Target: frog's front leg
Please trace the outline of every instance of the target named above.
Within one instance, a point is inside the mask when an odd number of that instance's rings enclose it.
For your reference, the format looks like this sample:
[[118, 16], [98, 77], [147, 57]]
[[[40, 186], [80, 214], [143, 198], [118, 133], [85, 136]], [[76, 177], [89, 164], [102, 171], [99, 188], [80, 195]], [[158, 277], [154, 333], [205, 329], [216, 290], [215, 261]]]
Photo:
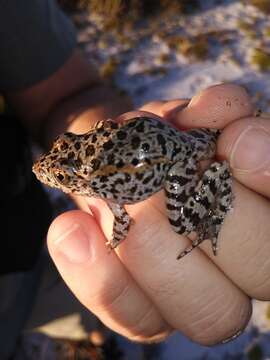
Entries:
[[107, 245], [109, 249], [113, 249], [117, 247], [121, 241], [123, 241], [126, 237], [128, 233], [130, 226], [131, 225], [133, 221], [126, 211], [123, 205], [120, 205], [116, 203], [111, 202], [107, 202], [108, 205], [112, 212], [114, 216], [113, 231], [112, 238], [106, 242], [106, 246]]

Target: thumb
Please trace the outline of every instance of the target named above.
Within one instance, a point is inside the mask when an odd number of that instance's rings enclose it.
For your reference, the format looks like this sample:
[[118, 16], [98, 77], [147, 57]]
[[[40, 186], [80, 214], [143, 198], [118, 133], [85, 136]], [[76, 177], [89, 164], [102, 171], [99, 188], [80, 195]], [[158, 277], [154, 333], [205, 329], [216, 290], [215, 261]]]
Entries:
[[267, 197], [270, 197], [270, 123], [269, 118], [259, 117], [261, 118], [252, 117], [239, 120], [231, 124], [225, 128], [219, 138], [217, 152], [220, 157], [228, 160], [233, 173], [233, 176], [240, 182], [251, 189]]
[[82, 304], [99, 317], [99, 319], [109, 327], [127, 337], [138, 340], [162, 338], [171, 331], [157, 310], [137, 284], [128, 272], [114, 251], [109, 254], [105, 244], [105, 237], [95, 220], [90, 214], [77, 210], [67, 212], [56, 218], [51, 225], [48, 234], [48, 248], [51, 256], [66, 283]]

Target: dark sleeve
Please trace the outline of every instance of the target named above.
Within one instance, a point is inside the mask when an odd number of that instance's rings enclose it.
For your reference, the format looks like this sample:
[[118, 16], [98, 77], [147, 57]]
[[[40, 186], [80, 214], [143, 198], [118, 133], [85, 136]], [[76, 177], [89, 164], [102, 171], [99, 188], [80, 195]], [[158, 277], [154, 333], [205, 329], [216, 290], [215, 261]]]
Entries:
[[61, 67], [70, 56], [76, 45], [76, 37], [74, 27], [68, 18], [63, 14], [54, 0], [0, 0], [0, 92], [11, 90], [19, 90], [30, 86], [47, 78]]
[[1, 224], [3, 224], [1, 232], [0, 241], [1, 248], [0, 255], [0, 275], [13, 272], [18, 272], [31, 270], [39, 258], [40, 251], [44, 245], [44, 242], [49, 225], [52, 219], [53, 210], [48, 198], [42, 186], [36, 179], [31, 170], [32, 166], [32, 158], [30, 144], [27, 133], [18, 119], [11, 115], [0, 114], [0, 130], [1, 134], [5, 134], [0, 143], [0, 153], [3, 154], [1, 166], [5, 175], [0, 178], [1, 200]]

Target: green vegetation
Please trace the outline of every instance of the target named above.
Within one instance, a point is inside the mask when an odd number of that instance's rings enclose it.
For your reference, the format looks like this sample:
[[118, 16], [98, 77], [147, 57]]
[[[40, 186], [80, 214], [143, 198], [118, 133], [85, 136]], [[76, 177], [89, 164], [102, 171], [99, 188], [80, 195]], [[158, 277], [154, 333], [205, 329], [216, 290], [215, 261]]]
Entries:
[[256, 49], [253, 49], [251, 57], [251, 63], [257, 67], [260, 71], [266, 71], [270, 70], [270, 53], [263, 49], [259, 48], [254, 48]]
[[100, 68], [100, 73], [103, 78], [112, 78], [115, 73], [117, 69], [118, 64], [119, 64], [118, 60], [114, 57], [112, 57], [108, 59], [108, 61], [103, 64]]
[[266, 27], [263, 31], [264, 35], [268, 38], [270, 38], [270, 26]]
[[184, 56], [191, 59], [196, 60], [202, 60], [206, 58], [209, 50], [208, 37], [203, 35], [191, 36], [186, 36], [176, 35], [168, 36], [165, 40], [167, 44], [170, 48], [174, 49]]
[[270, 13], [270, 1], [268, 0], [249, 0], [249, 3], [257, 8], [261, 11], [268, 14]]
[[105, 14], [112, 16], [118, 15], [123, 12], [126, 16], [128, 12], [134, 12], [139, 13], [142, 15], [151, 15], [156, 12], [163, 10], [184, 13], [189, 13], [199, 8], [199, 0], [58, 0], [59, 4], [66, 10], [71, 11], [83, 9], [89, 9], [92, 11]]
[[241, 32], [242, 31], [248, 38], [252, 39], [256, 39], [257, 35], [257, 32], [253, 29], [255, 29], [255, 21], [250, 21], [240, 20], [237, 22], [237, 26]]

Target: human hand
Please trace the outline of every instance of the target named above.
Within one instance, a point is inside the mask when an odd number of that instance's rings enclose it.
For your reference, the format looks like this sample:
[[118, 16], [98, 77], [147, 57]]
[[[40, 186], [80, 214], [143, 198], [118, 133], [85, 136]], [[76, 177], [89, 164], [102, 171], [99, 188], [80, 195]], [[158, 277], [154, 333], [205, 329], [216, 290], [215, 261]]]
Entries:
[[269, 200], [270, 192], [269, 163], [268, 158], [270, 142], [270, 120], [250, 117], [253, 111], [250, 100], [242, 88], [232, 85], [222, 85], [209, 88], [193, 98], [187, 107], [177, 112], [173, 109], [186, 102], [179, 100], [172, 102], [156, 102], [146, 105], [143, 110], [150, 111], [171, 120], [180, 127], [210, 127], [225, 128], [218, 142], [218, 155], [222, 158], [226, 158], [230, 163], [235, 180], [234, 185], [234, 209], [227, 215], [219, 236], [219, 251], [216, 257], [212, 255], [210, 244], [206, 241], [189, 255], [177, 262], [176, 257], [189, 243], [188, 239], [173, 232], [167, 220], [164, 195], [160, 192], [145, 201], [126, 207], [129, 213], [135, 221], [129, 232], [128, 238], [109, 256], [105, 244], [107, 238], [111, 235], [112, 223], [112, 215], [104, 202], [96, 199], [88, 199], [93, 214], [77, 210], [62, 214], [52, 223], [48, 235], [48, 245], [51, 256], [63, 278], [80, 301], [109, 327], [135, 341], [155, 341], [162, 339], [177, 329], [193, 340], [205, 345], [214, 344], [232, 336], [245, 327], [251, 315], [251, 298], [270, 300], [270, 264], [269, 260], [270, 244], [268, 240], [270, 208]]

